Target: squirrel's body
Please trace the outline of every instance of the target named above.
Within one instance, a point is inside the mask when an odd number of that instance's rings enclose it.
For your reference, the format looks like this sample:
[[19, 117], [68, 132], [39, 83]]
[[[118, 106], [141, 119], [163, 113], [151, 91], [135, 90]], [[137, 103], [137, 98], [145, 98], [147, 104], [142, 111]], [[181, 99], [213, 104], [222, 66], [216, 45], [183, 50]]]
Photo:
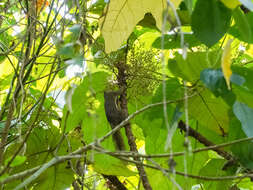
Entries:
[[[119, 95], [119, 92], [115, 92], [111, 91], [112, 92], [104, 92], [104, 106], [107, 119], [110, 124], [112, 129], [122, 122], [125, 119], [123, 114], [121, 110], [117, 104], [117, 99]], [[117, 149], [120, 150], [125, 150], [125, 145], [120, 131], [118, 131], [113, 134], [113, 138], [116, 144]]]

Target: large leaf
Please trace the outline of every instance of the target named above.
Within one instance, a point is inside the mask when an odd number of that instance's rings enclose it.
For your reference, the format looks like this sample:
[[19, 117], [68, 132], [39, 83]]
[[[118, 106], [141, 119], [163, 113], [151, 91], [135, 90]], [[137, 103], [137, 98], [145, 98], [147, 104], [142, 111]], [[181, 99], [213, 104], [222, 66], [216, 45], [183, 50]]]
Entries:
[[233, 17], [235, 21], [235, 26], [238, 30], [240, 35], [243, 40], [243, 41], [250, 42], [252, 37], [252, 33], [249, 22], [246, 16], [240, 8], [239, 7], [237, 8], [233, 11]]
[[194, 34], [199, 40], [205, 44], [210, 47], [211, 46], [218, 42], [226, 32], [228, 29], [230, 24], [231, 10], [223, 5], [220, 1], [216, 0], [198, 0], [192, 15], [192, 29], [194, 33]]
[[129, 36], [138, 22], [143, 19], [146, 13], [151, 13], [155, 19], [157, 27], [161, 30], [162, 24], [162, 14], [167, 5], [166, 0], [138, 0], [140, 1], [132, 0], [111, 0], [109, 4], [106, 8], [106, 14], [100, 21], [100, 25], [103, 36], [105, 40], [105, 48], [106, 52], [116, 51], [124, 41], [126, 41]]
[[247, 13], [246, 15], [240, 11], [238, 7], [238, 10], [235, 11], [234, 15], [233, 15], [235, 19], [235, 23], [231, 28], [229, 31], [229, 33], [240, 40], [244, 41], [248, 43], [252, 43], [253, 41], [253, 13], [251, 12]]
[[[183, 145], [185, 139], [183, 134], [178, 130], [175, 131], [169, 130], [174, 133], [169, 135], [172, 137], [171, 145], [169, 151], [166, 147], [166, 143], [168, 136], [168, 130], [165, 125], [164, 114], [163, 106], [158, 106], [152, 108], [137, 116], [134, 121], [138, 124], [143, 131], [145, 138], [145, 149], [147, 154], [153, 154], [164, 153], [170, 151], [184, 151], [185, 149]], [[207, 151], [202, 153], [195, 156], [188, 155], [185, 157], [179, 157], [173, 158], [177, 164], [175, 170], [184, 172], [186, 167], [188, 172], [194, 174], [198, 174], [199, 170], [202, 166], [207, 160]], [[151, 184], [154, 189], [165, 189], [169, 187], [173, 187], [174, 185], [168, 178], [157, 171], [146, 169]], [[177, 79], [171, 79], [166, 82], [166, 91], [167, 99], [170, 100], [180, 99], [183, 95], [183, 87]], [[178, 118], [175, 114], [179, 113], [175, 105], [176, 104], [169, 104], [167, 107], [167, 116], [170, 127]], [[176, 176], [176, 180], [183, 189], [188, 189], [197, 182], [193, 179], [187, 179], [187, 183], [185, 183], [185, 178], [181, 176]], [[143, 97], [142, 101], [153, 102], [158, 102], [162, 101], [163, 97], [163, 89], [161, 84], [152, 99]], [[168, 168], [168, 160], [163, 158], [157, 158], [154, 160], [163, 166], [163, 167]], [[201, 146], [200, 144], [193, 139], [191, 139], [193, 143], [194, 148]], [[186, 160], [187, 165], [182, 164]], [[155, 175], [158, 179], [154, 179]]]
[[193, 118], [199, 121], [200, 124], [204, 127], [206, 127], [214, 131], [219, 134], [225, 135], [225, 134], [228, 130], [229, 120], [228, 111], [230, 107], [230, 106], [225, 103], [222, 98], [216, 98], [211, 92], [207, 90], [204, 90], [199, 93], [199, 95], [189, 99], [189, 105], [188, 107], [189, 111], [189, 115]]
[[57, 165], [53, 167], [50, 168], [45, 172], [35, 181], [35, 185], [33, 187], [34, 189], [41, 190], [49, 189], [52, 190], [64, 190], [70, 187], [72, 183], [74, 180], [74, 173], [71, 169], [67, 167], [67, 162], [64, 163], [66, 164]]
[[[214, 177], [230, 175], [232, 173], [222, 170], [222, 169], [226, 161], [227, 160], [219, 159], [212, 159], [201, 169], [199, 174], [202, 176], [216, 176]], [[203, 184], [203, 186], [207, 189], [227, 189], [232, 185], [232, 181], [203, 181], [199, 180], [199, 182]]]
[[[27, 145], [25, 153], [27, 160], [23, 164], [24, 157], [18, 156], [14, 163], [15, 165], [10, 174], [13, 174], [41, 165], [50, 160], [55, 156], [49, 153], [55, 151], [56, 147], [58, 147], [57, 155], [66, 155], [70, 143], [73, 150], [81, 146], [81, 142], [68, 136], [68, 143], [67, 140], [61, 141], [61, 135], [59, 129], [55, 127], [51, 127], [47, 129], [43, 129], [42, 127], [38, 127], [33, 130], [27, 142]], [[68, 162], [64, 162], [54, 167], [48, 169], [39, 176], [30, 186], [36, 186], [36, 189], [47, 189], [58, 190], [65, 189], [70, 186], [73, 181], [73, 177], [74, 173], [71, 169], [66, 167]], [[16, 148], [20, 146], [20, 143], [17, 143], [10, 146], [7, 151], [7, 155], [12, 156]], [[20, 179], [12, 183], [18, 182], [20, 183], [22, 181]], [[10, 189], [14, 189], [13, 186], [10, 186]], [[62, 144], [59, 144], [60, 140]], [[5, 160], [6, 163], [9, 160]]]
[[[145, 136], [145, 149], [147, 154], [156, 154], [169, 152], [165, 148], [166, 140], [168, 135], [168, 131], [165, 126], [163, 119], [157, 119], [149, 120], [148, 117], [145, 117], [146, 113], [144, 113], [142, 119], [139, 120], [138, 125], [143, 129]], [[204, 152], [197, 155], [192, 156], [187, 154], [186, 157], [177, 157], [173, 159], [176, 163], [175, 170], [183, 172], [186, 170], [192, 174], [198, 175], [198, 173], [201, 168], [208, 159], [207, 152]], [[151, 170], [147, 170], [148, 177], [150, 178], [150, 183], [154, 189], [158, 189], [162, 187], [166, 189], [167, 188], [175, 185], [166, 177], [161, 175], [161, 173], [156, 171]], [[184, 135], [178, 130], [174, 132], [172, 139], [172, 146], [173, 150], [168, 150], [173, 152], [184, 151], [186, 147], [182, 146], [185, 141]], [[196, 183], [196, 179], [187, 179], [187, 183], [185, 183], [185, 177], [181, 176], [176, 176], [176, 180], [183, 189], [189, 189], [192, 185]], [[163, 158], [157, 158], [154, 160], [163, 166], [163, 167], [168, 168], [168, 160]], [[195, 139], [191, 139], [192, 144], [194, 149], [202, 146]], [[158, 179], [154, 179], [154, 175], [160, 178]], [[172, 117], [168, 116], [170, 122]], [[184, 165], [185, 161], [187, 165]], [[168, 109], [168, 113], [170, 112]], [[187, 167], [187, 169], [184, 168]]]
[[204, 69], [209, 68], [215, 68], [219, 67], [220, 63], [220, 57], [219, 52], [215, 51], [211, 52], [190, 52], [187, 54], [187, 58], [188, 59], [184, 60], [181, 54], [176, 53], [175, 58], [176, 59], [170, 60], [168, 62], [168, 66], [173, 75], [183, 78], [183, 79], [191, 82], [195, 82], [199, 80], [200, 74]]
[[[249, 142], [244, 142], [232, 145], [230, 148], [233, 153], [236, 157], [241, 163], [241, 164], [247, 168], [253, 169], [253, 145], [252, 141], [247, 141]], [[236, 140], [244, 138], [246, 138], [246, 136], [243, 130], [242, 125], [239, 120], [234, 117], [232, 117], [230, 122], [229, 129], [230, 130], [228, 138], [229, 141]]]
[[247, 105], [252, 108], [253, 108], [253, 91], [250, 89], [248, 89], [244, 87], [238, 86], [234, 86], [233, 89], [233, 93], [237, 95], [236, 96], [237, 101], [238, 101]]
[[238, 102], [235, 102], [234, 106], [233, 104], [233, 111], [236, 116], [240, 121], [242, 125], [242, 128], [245, 134], [249, 137], [253, 137], [252, 122], [253, 124], [253, 109], [247, 106], [246, 104]]
[[95, 73], [90, 76], [85, 77], [83, 81], [75, 90], [72, 96], [72, 111], [67, 117], [67, 113], [68, 111], [66, 106], [65, 106], [63, 119], [62, 120], [62, 126], [66, 126], [66, 130], [67, 132], [79, 126], [84, 118], [84, 117], [88, 115], [88, 111], [89, 107], [87, 108], [88, 105], [92, 98], [92, 93], [97, 92], [98, 92], [102, 93], [105, 88], [106, 82], [108, 75], [107, 73], [103, 72], [98, 72], [96, 73]]
[[[153, 42], [152, 46], [156, 48], [161, 49], [162, 47], [162, 38], [164, 41], [164, 49], [172, 49], [181, 48], [181, 43], [180, 45], [181, 40], [180, 35], [177, 34], [167, 35], [168, 34], [164, 35], [164, 38], [160, 37], [159, 37]], [[185, 44], [187, 44], [189, 48], [200, 45], [201, 44], [199, 40], [195, 38], [196, 37], [192, 34], [185, 34], [184, 36], [184, 40]]]
[[[232, 105], [236, 99], [234, 94], [232, 93], [234, 92], [229, 91], [226, 85], [226, 84], [222, 71], [219, 69], [206, 69], [201, 72], [200, 78], [207, 88], [212, 91], [215, 96], [217, 97], [221, 96], [228, 104], [228, 105]], [[235, 78], [236, 82], [238, 82], [237, 78], [240, 79], [241, 79], [239, 75], [233, 74], [235, 77], [232, 78]]]
[[201, 73], [200, 78], [207, 88], [213, 92], [216, 97], [221, 96], [224, 94], [228, 93], [229, 91], [227, 88], [226, 84], [222, 71], [217, 69], [204, 69]]
[[[248, 68], [242, 67], [238, 67], [232, 67], [233, 72], [238, 74], [242, 77], [244, 81], [243, 84], [236, 84], [232, 81], [234, 83], [232, 87], [234, 88], [232, 90], [235, 95], [236, 93], [237, 101], [238, 101], [245, 104], [250, 107], [253, 108], [253, 100], [252, 102], [253, 96], [253, 82], [252, 84], [253, 78], [253, 70]], [[233, 74], [231, 78], [232, 80], [233, 76]]]

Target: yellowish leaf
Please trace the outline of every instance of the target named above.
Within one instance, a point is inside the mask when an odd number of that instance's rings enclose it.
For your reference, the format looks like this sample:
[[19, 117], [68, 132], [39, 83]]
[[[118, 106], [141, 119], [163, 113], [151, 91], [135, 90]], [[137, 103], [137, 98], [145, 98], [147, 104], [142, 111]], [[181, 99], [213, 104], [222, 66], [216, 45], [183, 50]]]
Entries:
[[[16, 58], [16, 57], [10, 55], [9, 58], [10, 59], [5, 59], [0, 65], [0, 78], [4, 76], [6, 76], [14, 72], [15, 66], [17, 65], [18, 61]], [[11, 64], [10, 62], [11, 60]], [[12, 66], [14, 65], [14, 67]]]
[[[105, 9], [105, 16], [100, 19], [100, 26], [102, 34], [105, 40], [105, 51], [108, 53], [116, 50], [121, 46], [124, 41], [126, 41], [129, 36], [138, 22], [143, 19], [146, 13], [151, 13], [155, 19], [157, 27], [161, 30], [163, 19], [162, 14], [167, 6], [167, 0], [110, 0], [110, 2]], [[176, 8], [182, 0], [173, 0], [172, 2]]]
[[221, 0], [222, 3], [226, 6], [231, 9], [234, 9], [235, 8], [241, 4], [239, 0]]
[[232, 74], [231, 65], [231, 44], [233, 40], [231, 39], [229, 39], [228, 42], [227, 42], [222, 55], [222, 69], [224, 76], [225, 79], [229, 90], [231, 89], [230, 84], [230, 78]]

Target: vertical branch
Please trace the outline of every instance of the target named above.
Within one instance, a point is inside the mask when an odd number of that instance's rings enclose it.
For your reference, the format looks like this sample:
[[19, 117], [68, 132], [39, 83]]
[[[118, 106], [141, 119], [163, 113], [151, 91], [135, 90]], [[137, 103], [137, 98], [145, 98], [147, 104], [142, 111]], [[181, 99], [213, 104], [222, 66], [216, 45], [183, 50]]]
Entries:
[[[127, 97], [127, 89], [126, 66], [126, 62], [124, 61], [117, 63], [116, 66], [118, 70], [117, 81], [118, 79], [118, 84], [120, 89], [123, 89], [123, 91], [120, 97], [120, 100], [121, 108], [125, 119], [126, 118], [128, 117]], [[135, 138], [132, 131], [130, 123], [129, 123], [124, 126], [125, 127], [125, 131], [128, 141], [129, 147], [130, 145], [130, 150], [134, 152], [138, 152], [138, 150], [135, 142]], [[149, 190], [153, 189], [152, 188], [149, 182], [145, 171], [143, 166], [140, 164], [136, 164], [136, 166], [139, 172], [140, 177], [142, 181], [144, 189]], [[140, 158], [136, 157], [133, 159], [139, 162], [141, 161]]]

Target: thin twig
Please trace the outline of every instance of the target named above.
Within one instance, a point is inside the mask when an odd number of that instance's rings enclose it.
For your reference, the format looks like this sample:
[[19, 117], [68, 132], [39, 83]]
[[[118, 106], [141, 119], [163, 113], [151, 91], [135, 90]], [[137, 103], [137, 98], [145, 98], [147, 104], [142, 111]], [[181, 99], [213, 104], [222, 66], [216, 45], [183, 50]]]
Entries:
[[[160, 154], [152, 154], [146, 155], [148, 154], [142, 154], [130, 151], [127, 152], [123, 151], [115, 151], [117, 152], [106, 151], [106, 153], [114, 156], [127, 157], [133, 157], [150, 158], [164, 158], [173, 157], [182, 156], [186, 154], [185, 151], [181, 152], [168, 153]], [[249, 138], [245, 138], [228, 142], [226, 143], [219, 144], [206, 147], [196, 149], [191, 152], [193, 153], [197, 153], [210, 150], [215, 150], [221, 148], [222, 148], [236, 144], [237, 144], [253, 140], [253, 137], [247, 137]]]

